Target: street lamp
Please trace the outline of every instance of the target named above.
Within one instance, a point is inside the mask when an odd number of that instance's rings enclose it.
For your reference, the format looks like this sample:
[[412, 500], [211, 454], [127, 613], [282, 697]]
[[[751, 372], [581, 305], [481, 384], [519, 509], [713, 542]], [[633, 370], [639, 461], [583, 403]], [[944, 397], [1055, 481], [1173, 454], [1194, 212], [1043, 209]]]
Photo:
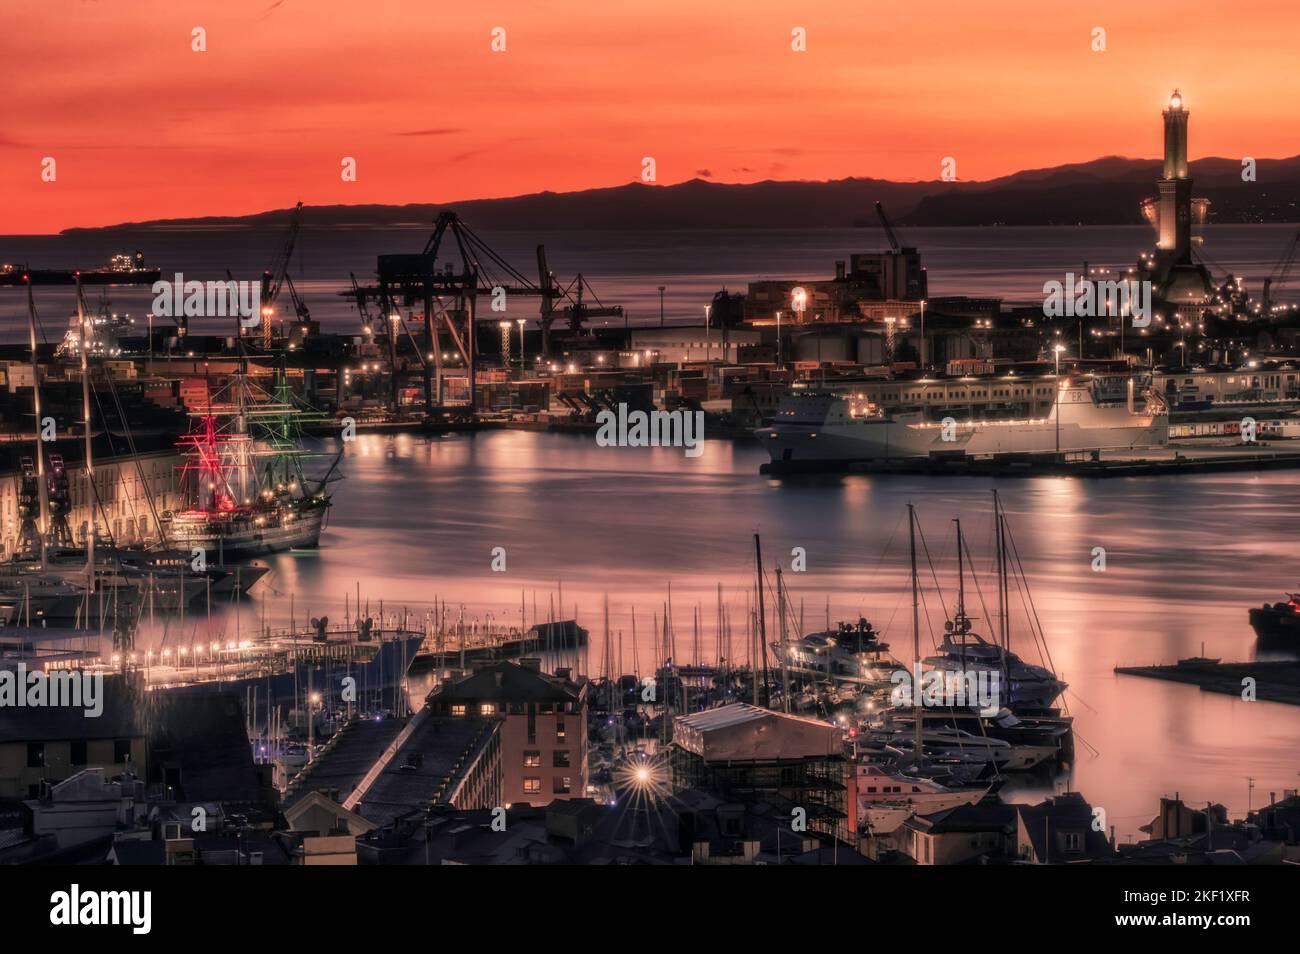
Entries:
[[[792, 309], [796, 314], [796, 324], [803, 325], [807, 301], [807, 291], [802, 287], [796, 287], [791, 291]], [[779, 341], [779, 328], [778, 326], [778, 343]]]

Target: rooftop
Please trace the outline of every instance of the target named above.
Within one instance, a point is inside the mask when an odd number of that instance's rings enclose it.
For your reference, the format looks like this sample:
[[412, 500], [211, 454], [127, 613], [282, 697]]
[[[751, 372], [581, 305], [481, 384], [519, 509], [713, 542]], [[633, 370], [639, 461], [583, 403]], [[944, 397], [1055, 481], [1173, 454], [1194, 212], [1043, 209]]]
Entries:
[[428, 697], [429, 703], [490, 701], [523, 703], [572, 702], [579, 700], [582, 694], [579, 686], [569, 680], [530, 669], [511, 662], [503, 661], [482, 667], [469, 675], [435, 688]]

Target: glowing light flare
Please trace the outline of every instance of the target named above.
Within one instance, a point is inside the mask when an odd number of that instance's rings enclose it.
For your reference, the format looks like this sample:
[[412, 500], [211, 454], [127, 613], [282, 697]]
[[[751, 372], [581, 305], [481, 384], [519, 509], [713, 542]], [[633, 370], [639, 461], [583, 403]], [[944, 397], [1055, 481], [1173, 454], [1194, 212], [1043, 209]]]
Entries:
[[667, 762], [662, 755], [651, 756], [640, 752], [615, 767], [612, 782], [618, 800], [623, 802], [625, 809], [650, 808], [663, 801], [671, 792]]

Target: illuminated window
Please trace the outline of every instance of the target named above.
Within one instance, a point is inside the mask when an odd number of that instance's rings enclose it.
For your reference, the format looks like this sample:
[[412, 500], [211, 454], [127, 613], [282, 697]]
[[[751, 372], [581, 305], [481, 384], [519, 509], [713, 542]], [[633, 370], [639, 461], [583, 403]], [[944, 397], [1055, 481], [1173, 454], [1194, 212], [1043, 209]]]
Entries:
[[462, 704], [453, 704], [451, 707], [451, 716], [462, 717], [466, 714], [466, 706]]
[[541, 778], [525, 778], [523, 781], [523, 791], [527, 794], [541, 794]]
[[567, 737], [565, 724], [563, 720], [557, 720], [556, 725], [556, 739], [557, 743], [565, 741]]
[[571, 785], [571, 777], [557, 777], [554, 779], [553, 790], [553, 794], [566, 794], [570, 793]]
[[523, 763], [525, 767], [540, 767], [541, 763], [540, 751], [524, 751]]
[[484, 716], [490, 716], [496, 714], [496, 707], [495, 703], [486, 702], [480, 704], [480, 714]]

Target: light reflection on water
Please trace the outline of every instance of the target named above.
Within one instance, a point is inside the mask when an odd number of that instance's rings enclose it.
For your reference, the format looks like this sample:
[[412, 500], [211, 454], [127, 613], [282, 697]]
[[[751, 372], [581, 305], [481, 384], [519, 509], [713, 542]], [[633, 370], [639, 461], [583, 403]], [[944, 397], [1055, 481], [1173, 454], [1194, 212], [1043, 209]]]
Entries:
[[[789, 565], [792, 546], [807, 549], [807, 573], [785, 573], [793, 604], [811, 630], [831, 620], [868, 616], [902, 657], [912, 652], [905, 504], [915, 502], [928, 549], [921, 559], [927, 609], [921, 651], [928, 652], [956, 595], [953, 517], [961, 517], [987, 611], [973, 582], [968, 582], [968, 609], [986, 633], [993, 610], [990, 479], [829, 476], [776, 481], [757, 475], [764, 454], [756, 445], [711, 441], [694, 461], [673, 448], [598, 448], [590, 437], [505, 431], [447, 437], [361, 436], [349, 450], [320, 553], [274, 556], [268, 577], [240, 613], [241, 628], [288, 622], [290, 592], [297, 621], [323, 613], [339, 619], [358, 588], [371, 607], [423, 616], [437, 596], [471, 619], [519, 623], [521, 596], [531, 625], [534, 601], [543, 620], [562, 586], [564, 617], [577, 612], [593, 637], [584, 671], [601, 670], [603, 597], [608, 596], [614, 647], [622, 636], [622, 670], [632, 669], [631, 610], [635, 608], [642, 669], [653, 656], [652, 614], [661, 614], [670, 588], [678, 659], [692, 655], [694, 609], [701, 615], [700, 655], [716, 657], [716, 588], [720, 582], [731, 623], [734, 658], [746, 660], [745, 602], [753, 587], [753, 532], [761, 532], [765, 566]], [[1300, 475], [1280, 472], [1090, 481], [1045, 479], [997, 481], [1057, 672], [1071, 684], [1066, 698], [1082, 744], [1070, 784], [1103, 808], [1122, 838], [1153, 817], [1159, 796], [1178, 790], [1191, 805], [1222, 801], [1237, 815], [1246, 810], [1246, 776], [1255, 777], [1254, 806], [1296, 783], [1300, 712], [1271, 702], [1250, 704], [1187, 686], [1114, 675], [1115, 665], [1164, 662], [1202, 653], [1234, 661], [1254, 657], [1247, 607], [1276, 599], [1296, 583], [1293, 517]], [[1040, 661], [1013, 587], [1013, 647], [1030, 661]], [[491, 549], [507, 550], [507, 573], [490, 571]], [[1094, 546], [1106, 548], [1106, 572], [1092, 571]]]

